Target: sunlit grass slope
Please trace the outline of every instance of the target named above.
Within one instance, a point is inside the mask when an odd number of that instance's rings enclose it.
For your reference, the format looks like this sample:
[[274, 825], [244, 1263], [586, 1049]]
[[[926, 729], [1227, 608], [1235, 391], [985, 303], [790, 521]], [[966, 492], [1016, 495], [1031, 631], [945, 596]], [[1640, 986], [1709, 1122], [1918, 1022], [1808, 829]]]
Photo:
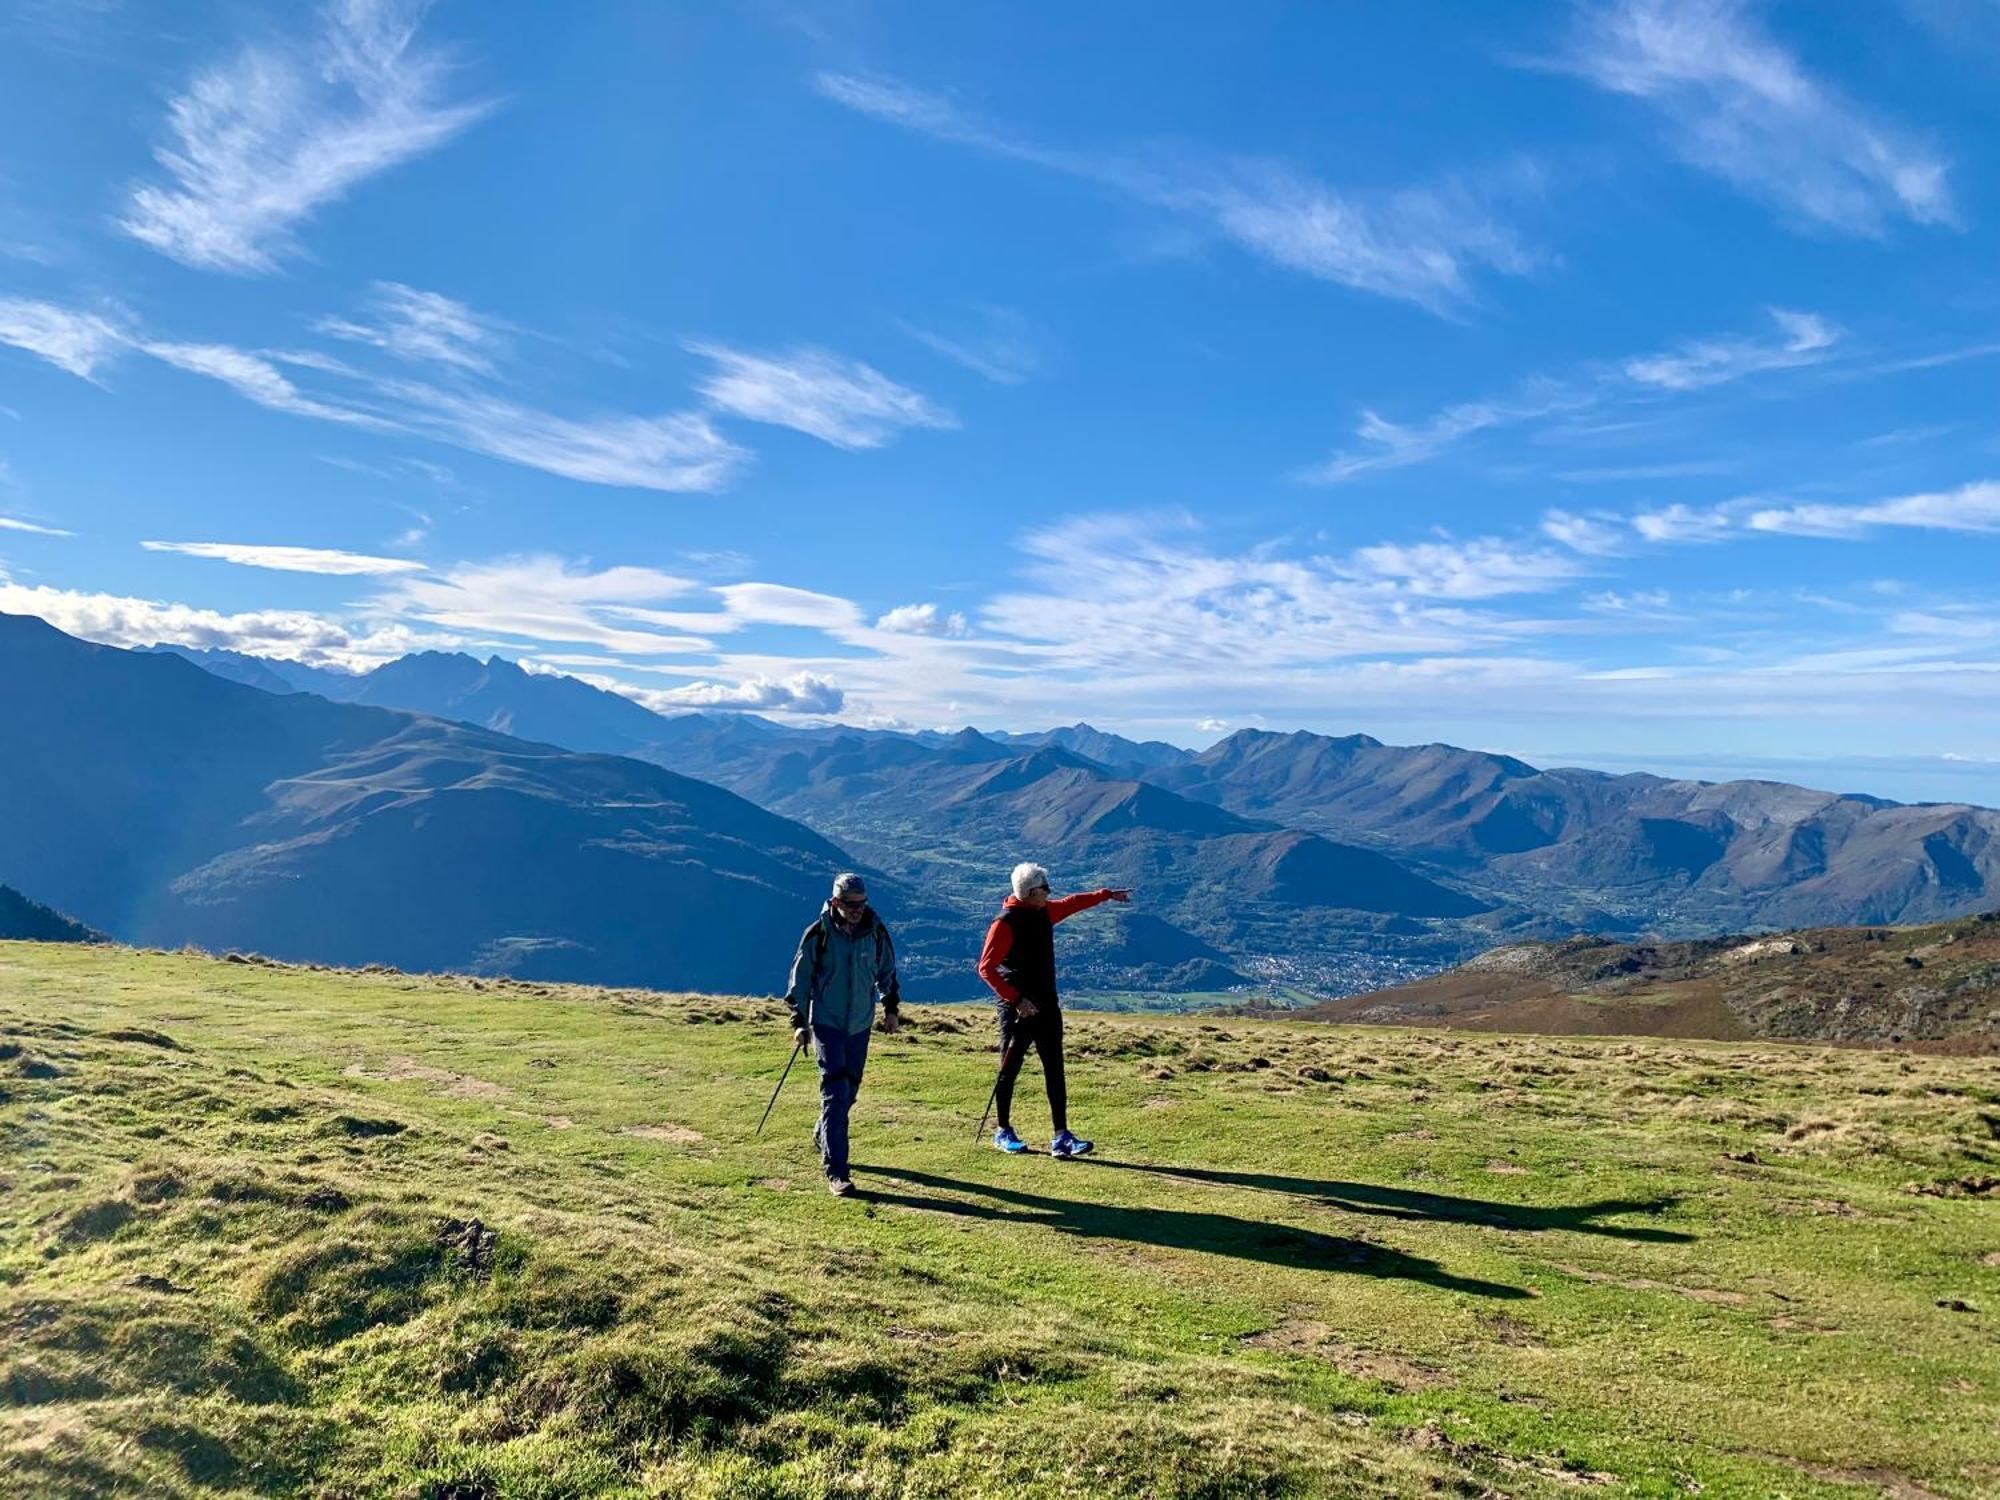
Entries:
[[[25, 1495], [614, 1496], [1906, 1495], [2000, 1493], [2000, 1063], [1739, 1044], [1446, 1035], [1193, 1018], [1073, 1017], [1076, 1123], [1101, 1142], [1098, 1162], [1005, 1159], [970, 1142], [992, 1064], [983, 1012], [919, 1007], [903, 1037], [877, 1040], [855, 1133], [861, 1198], [829, 1200], [807, 1143], [813, 1080], [802, 1063], [761, 1140], [752, 1131], [789, 1046], [774, 1003], [294, 969], [102, 948], [0, 944], [0, 1493]], [[1019, 1115], [1046, 1139], [1032, 1080]]]

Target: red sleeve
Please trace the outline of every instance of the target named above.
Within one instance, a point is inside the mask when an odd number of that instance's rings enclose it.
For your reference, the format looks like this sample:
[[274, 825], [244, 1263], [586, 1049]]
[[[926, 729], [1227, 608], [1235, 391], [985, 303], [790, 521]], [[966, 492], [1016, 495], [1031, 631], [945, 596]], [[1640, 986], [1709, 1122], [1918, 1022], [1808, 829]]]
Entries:
[[1006, 981], [999, 971], [1011, 950], [1013, 935], [1011, 927], [1004, 919], [996, 919], [989, 928], [978, 965], [978, 974], [994, 991], [1002, 1003], [1012, 1004], [1020, 998], [1020, 992]]
[[1100, 889], [1092, 892], [1074, 894], [1050, 900], [1046, 906], [1052, 923], [1058, 923], [1070, 916], [1098, 905], [1110, 899], [1112, 892], [1108, 889]]

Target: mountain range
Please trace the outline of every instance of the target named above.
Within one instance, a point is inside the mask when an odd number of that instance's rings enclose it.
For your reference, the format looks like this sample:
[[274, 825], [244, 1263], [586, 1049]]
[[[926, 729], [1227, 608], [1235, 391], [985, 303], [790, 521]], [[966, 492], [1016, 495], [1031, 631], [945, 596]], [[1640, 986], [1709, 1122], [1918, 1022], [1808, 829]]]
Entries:
[[[483, 864], [504, 885], [509, 862], [573, 837], [579, 850], [623, 847], [605, 832], [609, 789], [676, 798], [687, 855], [727, 892], [737, 879], [802, 900], [828, 866], [849, 861], [887, 874], [897, 888], [906, 961], [948, 993], [966, 994], [977, 936], [1018, 858], [1041, 858], [1062, 886], [1134, 885], [1141, 902], [1064, 931], [1072, 989], [1208, 992], [1251, 982], [1337, 996], [1433, 972], [1501, 942], [1571, 933], [1678, 938], [1797, 924], [1944, 920], [1994, 904], [2000, 873], [2000, 812], [1958, 805], [1913, 805], [1762, 781], [1714, 783], [1531, 765], [1515, 757], [1442, 745], [1395, 747], [1369, 737], [1239, 730], [1201, 753], [1075, 725], [1030, 734], [781, 725], [746, 712], [664, 715], [579, 679], [457, 653], [421, 652], [360, 675], [231, 653], [167, 647], [133, 661], [182, 656], [235, 688], [295, 706], [280, 715], [288, 733], [319, 725], [286, 755], [311, 765], [221, 798], [231, 832], [164, 858], [166, 894], [144, 896], [151, 921], [170, 911], [178, 930], [257, 913], [295, 928], [308, 918], [278, 901], [340, 864], [332, 848], [409, 862], [428, 836], [468, 837], [443, 809], [481, 805], [472, 792], [498, 783], [510, 798], [474, 821], [492, 841]], [[415, 911], [436, 900], [452, 907], [450, 942], [398, 938], [398, 953], [601, 977], [589, 964], [690, 984], [657, 941], [614, 962], [633, 909], [604, 889], [565, 904], [555, 886], [530, 876], [546, 904], [516, 902], [483, 924], [436, 892], [410, 892]], [[131, 920], [44, 883], [35, 887], [122, 936]], [[325, 804], [341, 830], [320, 845], [311, 810]], [[330, 943], [342, 921], [325, 911], [313, 942]], [[164, 876], [150, 866], [127, 883], [150, 893]], [[786, 832], [767, 843], [751, 820], [760, 813]], [[493, 817], [526, 823], [508, 846]], [[813, 875], [778, 875], [768, 853]], [[388, 719], [325, 719], [327, 709]], [[195, 694], [183, 672], [169, 696]]]
[[[573, 752], [433, 717], [230, 682], [181, 659], [83, 644], [30, 617], [0, 616], [0, 875], [125, 942], [251, 949], [282, 958], [763, 994], [780, 987], [800, 930], [849, 856], [825, 838], [719, 788], [634, 759]], [[912, 977], [917, 991], [946, 966], [924, 957], [922, 908], [888, 881], [884, 896], [913, 911]]]

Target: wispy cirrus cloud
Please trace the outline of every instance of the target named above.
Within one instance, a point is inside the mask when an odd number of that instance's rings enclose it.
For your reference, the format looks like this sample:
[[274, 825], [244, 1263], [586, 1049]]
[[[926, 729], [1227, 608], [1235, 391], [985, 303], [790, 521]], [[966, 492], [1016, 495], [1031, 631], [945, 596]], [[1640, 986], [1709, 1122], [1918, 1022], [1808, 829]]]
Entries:
[[[633, 657], [707, 651], [710, 641], [687, 633], [681, 620], [666, 629], [643, 628], [643, 620], [659, 621], [645, 607], [669, 600], [693, 599], [699, 589], [695, 581], [637, 565], [593, 568], [544, 554], [460, 565], [420, 577], [400, 579], [368, 603], [372, 612], [424, 628], [486, 638], [497, 636], [570, 645], [590, 645]], [[690, 610], [683, 621], [717, 618]]]
[[[0, 516], [0, 532], [19, 532], [24, 536], [76, 536], [76, 532], [67, 532], [58, 526], [45, 526], [31, 520], [23, 520], [18, 516]], [[0, 476], [4, 476], [4, 470], [0, 470]]]
[[34, 299], [0, 298], [0, 342], [29, 352], [80, 378], [95, 381], [99, 368], [115, 359], [126, 343], [118, 325], [105, 316]]
[[926, 328], [906, 322], [898, 323], [903, 331], [929, 349], [998, 385], [1018, 385], [1042, 375], [1049, 365], [1046, 336], [1017, 310], [981, 304], [941, 328]]
[[1839, 329], [1823, 316], [1774, 308], [1769, 313], [1780, 329], [1776, 340], [1736, 337], [1696, 340], [1669, 351], [1628, 360], [1623, 371], [1635, 383], [1674, 391], [1689, 391], [1733, 381], [1761, 372], [1794, 368], [1820, 361], [1842, 337]]
[[479, 375], [494, 375], [507, 343], [508, 326], [475, 310], [454, 298], [392, 282], [376, 282], [370, 291], [367, 322], [331, 316], [320, 319], [313, 328], [327, 336], [377, 347], [407, 362], [435, 365]]
[[1948, 491], [1917, 494], [1861, 504], [1803, 504], [1753, 509], [1743, 516], [1742, 525], [1752, 532], [1855, 539], [1878, 527], [1909, 528], [1980, 534], [2000, 533], [2000, 481], [1979, 481]]
[[218, 560], [238, 565], [279, 571], [334, 576], [380, 576], [424, 571], [426, 564], [410, 559], [384, 557], [338, 550], [286, 545], [145, 540], [140, 543], [144, 550]]
[[1269, 263], [1368, 293], [1412, 302], [1434, 312], [1448, 312], [1470, 301], [1479, 271], [1523, 275], [1537, 260], [1500, 216], [1499, 204], [1540, 193], [1539, 176], [1530, 164], [1517, 163], [1484, 183], [1457, 179], [1385, 194], [1345, 193], [1291, 166], [1271, 160], [1181, 154], [1178, 159], [1128, 152], [1085, 152], [1043, 146], [1012, 130], [980, 120], [944, 96], [889, 78], [823, 71], [813, 82], [823, 96], [857, 113], [931, 137], [1087, 181], [1112, 193], [1186, 216]]
[[1677, 502], [1665, 507], [1637, 514], [1630, 521], [1634, 531], [1645, 541], [1657, 544], [1718, 541], [1732, 530], [1732, 523], [1726, 510], [1718, 507], [1698, 508]]
[[1539, 527], [1543, 534], [1576, 552], [1591, 556], [1614, 556], [1625, 549], [1628, 534], [1615, 518], [1602, 515], [1580, 515], [1553, 508], [1544, 514]]
[[1413, 424], [1396, 423], [1371, 410], [1364, 411], [1354, 433], [1356, 447], [1340, 450], [1322, 462], [1297, 471], [1293, 477], [1304, 484], [1336, 485], [1372, 472], [1409, 467], [1430, 461], [1465, 439], [1483, 431], [1526, 423], [1591, 404], [1595, 397], [1587, 391], [1563, 387], [1553, 382], [1532, 382], [1521, 394], [1505, 399], [1457, 403]]
[[168, 106], [167, 139], [154, 152], [168, 179], [134, 186], [119, 225], [133, 238], [190, 267], [239, 273], [267, 272], [299, 249], [297, 231], [312, 215], [370, 177], [440, 147], [488, 112], [490, 104], [451, 98], [452, 59], [416, 37], [428, 0], [328, 0], [312, 38], [287, 46], [252, 46], [228, 64], [199, 72]]
[[[676, 493], [709, 492], [723, 488], [750, 461], [750, 453], [721, 434], [703, 411], [566, 417], [520, 400], [493, 383], [474, 378], [447, 385], [359, 369], [311, 350], [259, 351], [222, 343], [162, 339], [93, 314], [39, 302], [0, 302], [0, 343], [14, 344], [81, 378], [92, 379], [121, 354], [136, 353], [221, 384], [255, 405], [286, 414], [375, 432], [421, 436], [468, 451], [582, 482]], [[470, 375], [477, 373], [460, 358], [457, 368]]]
[[689, 342], [688, 350], [712, 362], [715, 370], [697, 382], [697, 389], [714, 409], [742, 419], [790, 428], [846, 450], [882, 447], [904, 428], [955, 428], [957, 418], [918, 393], [895, 382], [863, 362], [808, 347], [767, 354], [750, 353], [712, 342]]
[[387, 429], [395, 424], [386, 417], [337, 400], [320, 399], [304, 394], [269, 356], [223, 344], [139, 340], [132, 347], [177, 369], [220, 382], [243, 398], [271, 410], [338, 423]]
[[582, 482], [676, 493], [706, 493], [724, 488], [750, 460], [749, 452], [719, 433], [703, 413], [692, 411], [647, 415], [612, 414], [578, 418], [564, 417], [491, 392], [448, 389], [417, 382], [383, 381], [375, 384], [375, 395], [389, 403], [392, 422], [401, 430], [424, 434], [466, 450]]
[[[1426, 463], [1480, 433], [1547, 422], [1643, 395], [1683, 394], [1768, 373], [1818, 364], [1829, 356], [1842, 337], [1841, 329], [1819, 314], [1769, 308], [1778, 336], [1725, 335], [1691, 340], [1673, 348], [1579, 369], [1561, 377], [1534, 375], [1505, 397], [1455, 403], [1415, 423], [1396, 423], [1371, 410], [1364, 411], [1349, 446], [1291, 476], [1303, 483], [1334, 485], [1368, 474]], [[1713, 472], [1714, 464], [1703, 463], [1700, 471]], [[1583, 471], [1582, 481], [1602, 476]], [[1688, 473], [1685, 460], [1675, 468]]]
[[1629, 519], [1633, 532], [1644, 541], [1663, 544], [1719, 541], [1729, 537], [1780, 536], [1859, 540], [1882, 527], [1967, 534], [2000, 534], [2000, 481], [1980, 480], [1952, 489], [1850, 503], [1810, 502], [1779, 504], [1750, 497], [1703, 508], [1677, 504], [1636, 514]]
[[1949, 225], [1956, 220], [1947, 164], [1911, 132], [1873, 114], [1812, 73], [1792, 51], [1760, 25], [1746, 0], [1600, 0], [1580, 6], [1569, 45], [1546, 66], [1582, 77], [1603, 90], [1643, 101], [1659, 119], [1671, 149], [1685, 161], [1778, 208], [1787, 218], [1813, 229], [1876, 237], [1896, 218], [1924, 225]]

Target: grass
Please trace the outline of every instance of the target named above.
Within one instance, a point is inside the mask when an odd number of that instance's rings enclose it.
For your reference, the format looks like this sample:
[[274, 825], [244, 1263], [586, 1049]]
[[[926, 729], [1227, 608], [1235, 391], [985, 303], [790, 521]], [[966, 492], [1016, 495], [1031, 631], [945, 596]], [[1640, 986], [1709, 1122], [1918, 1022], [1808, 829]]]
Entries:
[[[902, 1037], [877, 1039], [855, 1129], [860, 1199], [829, 1200], [807, 1141], [813, 1089], [801, 1064], [760, 1140], [752, 1132], [788, 1047], [774, 1003], [304, 969], [102, 948], [0, 944], [0, 1492], [41, 1495], [539, 1497], [1508, 1495], [1975, 1496], [2000, 1491], [2000, 1361], [1993, 1332], [2000, 1301], [2000, 1061], [1784, 1046], [1450, 1034], [1191, 1017], [1072, 1016], [1072, 1093], [1102, 1160], [1004, 1159], [969, 1140], [993, 1061], [983, 1011], [917, 1006]], [[1017, 1123], [1043, 1126], [1031, 1063]]]

